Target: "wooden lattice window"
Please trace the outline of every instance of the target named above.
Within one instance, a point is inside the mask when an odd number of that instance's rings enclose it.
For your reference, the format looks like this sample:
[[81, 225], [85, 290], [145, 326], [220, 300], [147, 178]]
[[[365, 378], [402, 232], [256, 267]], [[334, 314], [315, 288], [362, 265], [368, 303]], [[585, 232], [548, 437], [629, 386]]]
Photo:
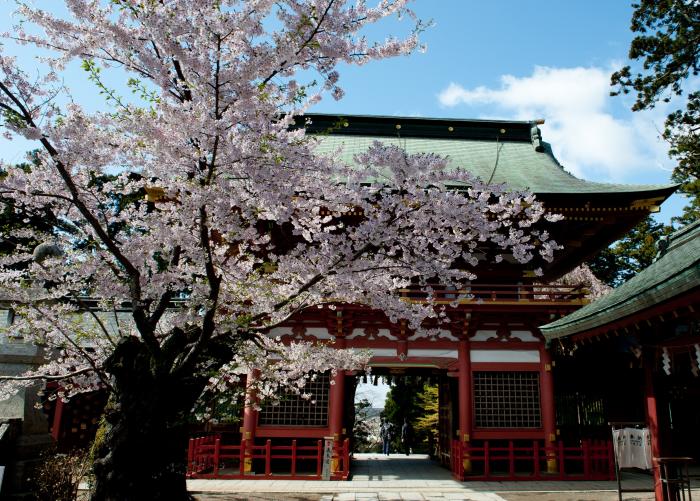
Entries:
[[310, 399], [305, 399], [292, 393], [285, 394], [276, 405], [270, 404], [263, 406], [259, 414], [259, 424], [274, 426], [327, 426], [328, 418], [330, 378], [328, 372], [317, 376], [314, 380], [307, 383], [303, 391], [312, 395]]
[[479, 428], [541, 428], [540, 389], [539, 373], [534, 372], [479, 371], [473, 373], [473, 383], [475, 426]]

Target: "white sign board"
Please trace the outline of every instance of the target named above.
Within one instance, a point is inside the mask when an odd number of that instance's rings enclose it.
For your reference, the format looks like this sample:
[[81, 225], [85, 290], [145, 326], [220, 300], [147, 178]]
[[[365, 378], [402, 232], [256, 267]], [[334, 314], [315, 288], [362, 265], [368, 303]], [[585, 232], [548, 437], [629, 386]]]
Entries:
[[613, 442], [619, 468], [637, 468], [647, 470], [651, 470], [653, 466], [651, 455], [651, 438], [648, 428], [624, 428], [613, 431]]

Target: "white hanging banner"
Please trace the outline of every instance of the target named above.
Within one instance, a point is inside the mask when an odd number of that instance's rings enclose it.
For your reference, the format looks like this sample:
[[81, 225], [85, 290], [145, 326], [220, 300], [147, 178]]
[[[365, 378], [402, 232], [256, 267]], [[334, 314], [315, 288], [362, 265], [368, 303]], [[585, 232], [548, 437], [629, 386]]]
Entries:
[[613, 430], [613, 439], [616, 456], [619, 468], [637, 468], [647, 470], [651, 470], [653, 466], [652, 462], [651, 445], [651, 436], [648, 428], [623, 428], [621, 429]]

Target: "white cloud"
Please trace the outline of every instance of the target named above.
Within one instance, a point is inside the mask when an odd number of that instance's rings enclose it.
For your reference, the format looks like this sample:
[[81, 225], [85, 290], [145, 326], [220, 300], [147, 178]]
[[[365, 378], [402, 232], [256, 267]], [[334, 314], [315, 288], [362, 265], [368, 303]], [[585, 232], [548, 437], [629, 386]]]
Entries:
[[[610, 97], [610, 75], [613, 69], [596, 67], [554, 68], [537, 66], [531, 76], [519, 77], [504, 74], [499, 88], [478, 87], [469, 90], [452, 82], [438, 95], [439, 102], [448, 108], [460, 105], [479, 106], [488, 105], [492, 116], [496, 110], [512, 119], [525, 120], [543, 118], [547, 121], [542, 127], [543, 139], [552, 144], [555, 155], [566, 168], [578, 176], [593, 180], [606, 180], [636, 182], [665, 182], [670, 164], [666, 154], [667, 146], [658, 139], [658, 129], [662, 128], [665, 115], [663, 108], [641, 113], [622, 112], [623, 117], [615, 116], [610, 109], [620, 97]], [[644, 181], [640, 181], [639, 174], [644, 174]]]

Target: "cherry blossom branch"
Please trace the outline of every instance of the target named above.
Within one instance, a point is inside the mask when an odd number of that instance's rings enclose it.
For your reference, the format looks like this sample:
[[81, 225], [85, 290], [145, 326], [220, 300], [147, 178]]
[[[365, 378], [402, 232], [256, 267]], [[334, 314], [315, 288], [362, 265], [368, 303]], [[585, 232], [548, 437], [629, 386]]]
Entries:
[[0, 380], [9, 381], [38, 380], [42, 380], [51, 381], [61, 380], [71, 378], [83, 374], [95, 372], [95, 370], [91, 367], [85, 368], [66, 374], [60, 375], [40, 374], [20, 376], [10, 376], [0, 375]]
[[116, 347], [116, 344], [114, 340], [104, 324], [95, 311], [87, 305], [85, 303], [80, 297], [70, 290], [69, 293], [73, 299], [87, 311], [99, 326], [102, 332], [106, 338], [112, 346]]
[[[324, 273], [318, 273], [311, 278], [294, 293], [283, 300], [278, 302], [273, 306], [272, 310], [276, 312], [280, 310], [292, 302], [302, 294], [308, 291], [314, 286], [320, 282], [329, 275], [336, 272], [335, 268], [341, 264], [345, 259], [341, 255], [329, 267], [329, 271]], [[362, 257], [366, 253], [378, 249], [372, 242], [368, 242], [361, 248], [354, 253], [346, 262], [351, 263]], [[395, 214], [387, 221], [386, 226], [390, 227], [398, 221], [406, 217], [420, 208], [416, 207], [409, 210], [400, 215]], [[252, 324], [264, 318], [270, 314], [267, 313], [261, 313], [252, 317], [249, 323]]]
[[72, 337], [63, 330], [63, 328], [48, 315], [35, 305], [30, 303], [30, 307], [49, 320], [62, 335], [67, 342], [80, 354], [100, 378], [106, 386], [113, 390], [113, 388], [108, 379], [103, 371], [86, 351], [72, 339]]
[[[217, 121], [221, 119], [220, 110], [220, 84], [219, 80], [220, 76], [220, 65], [221, 37], [217, 36], [217, 56], [215, 64], [214, 75], [215, 80], [214, 87], [214, 115]], [[215, 136], [211, 160], [208, 166], [208, 170], [205, 183], [210, 184], [214, 174], [220, 138], [218, 131]]]
[[[290, 320], [295, 314], [299, 313], [305, 309], [310, 305], [302, 301], [299, 305], [288, 311], [285, 316], [284, 316], [275, 322], [259, 326], [254, 326], [248, 327], [252, 332], [261, 333], [282, 325], [286, 322]], [[328, 304], [333, 304], [337, 301], [321, 301], [313, 303], [316, 306], [320, 306]]]
[[[101, 55], [97, 53], [81, 52], [78, 56], [88, 59], [96, 59], [121, 65], [129, 68], [144, 77], [153, 80], [154, 76], [145, 69], [132, 63], [128, 63], [114, 56], [103, 47], [97, 49], [106, 55]], [[69, 53], [71, 49], [50, 43], [45, 40], [40, 41], [35, 38], [29, 38], [23, 37], [11, 36], [7, 38], [24, 44], [34, 44], [38, 47], [57, 51], [63, 53]], [[108, 37], [109, 35], [102, 33], [102, 36]]]
[[[133, 316], [137, 326], [143, 337], [145, 343], [154, 354], [158, 354], [160, 350], [158, 342], [153, 334], [153, 330], [147, 320], [141, 299], [140, 272], [122, 252], [115, 242], [108, 234], [94, 215], [83, 202], [78, 189], [66, 167], [63, 163], [58, 152], [48, 139], [42, 135], [39, 141], [52, 158], [57, 171], [71, 194], [73, 203], [95, 232], [99, 238], [117, 260], [125, 269], [130, 278], [129, 282], [132, 298]], [[37, 128], [31, 114], [8, 87], [0, 80], [0, 90], [17, 106], [18, 110], [14, 110], [10, 107], [3, 105], [21, 118], [30, 127]]]
[[[180, 367], [188, 366], [195, 357], [198, 356], [206, 342], [210, 339], [215, 329], [215, 317], [217, 309], [222, 277], [217, 275], [213, 260], [210, 237], [210, 230], [207, 223], [207, 215], [206, 206], [201, 206], [199, 211], [200, 221], [200, 243], [204, 250], [205, 266], [209, 287], [209, 304], [202, 319], [201, 326], [198, 338], [192, 345], [180, 363]], [[174, 367], [174, 371], [180, 368]]]
[[[303, 42], [294, 55], [297, 56], [310, 44], [319, 32], [321, 26], [324, 22], [327, 15], [335, 1], [336, 0], [330, 0], [316, 26], [306, 41]], [[289, 62], [285, 60], [280, 63], [278, 68], [275, 70], [261, 82], [261, 87], [264, 87], [273, 78], [278, 74], [285, 69], [285, 65]]]
[[[306, 282], [293, 293], [286, 298], [276, 303], [272, 308], [275, 312], [280, 310], [292, 302], [304, 293], [308, 291], [314, 286], [320, 282], [329, 275], [337, 272], [333, 269], [345, 260], [340, 256], [329, 268], [329, 272], [318, 273]], [[370, 250], [375, 246], [371, 243], [368, 243], [359, 250], [354, 253], [348, 261], [351, 262], [362, 256], [366, 252]], [[261, 313], [251, 318], [250, 323], [254, 323], [268, 316], [268, 313]]]

